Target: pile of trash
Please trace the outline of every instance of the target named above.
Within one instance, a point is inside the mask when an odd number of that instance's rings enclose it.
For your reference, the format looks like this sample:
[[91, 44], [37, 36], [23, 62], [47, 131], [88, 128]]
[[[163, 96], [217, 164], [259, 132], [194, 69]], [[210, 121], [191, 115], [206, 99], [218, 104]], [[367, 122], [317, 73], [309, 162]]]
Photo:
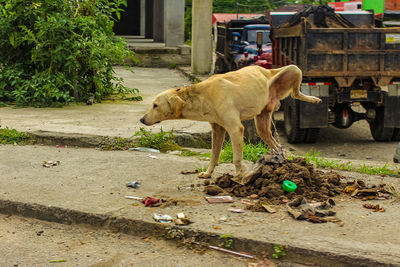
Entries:
[[[309, 200], [320, 201], [325, 201], [331, 197], [341, 194], [346, 185], [340, 181], [343, 176], [334, 171], [324, 172], [320, 170], [316, 170], [312, 164], [307, 163], [304, 158], [295, 158], [291, 160], [284, 158], [278, 154], [270, 152], [263, 156], [258, 162], [253, 171], [246, 176], [238, 180], [237, 178], [229, 174], [225, 174], [217, 178], [214, 186], [212, 187], [217, 194], [222, 194], [227, 193], [239, 197], [246, 197], [255, 196], [258, 198], [267, 200], [271, 204], [282, 204], [299, 197], [302, 197]], [[289, 181], [295, 184], [297, 187], [295, 191], [291, 192], [284, 190], [282, 186], [285, 181]], [[213, 192], [208, 192], [206, 186], [206, 193], [211, 194]]]
[[341, 15], [335, 12], [334, 8], [327, 6], [321, 5], [317, 6], [311, 5], [305, 5], [302, 10], [298, 11], [287, 23], [280, 27], [291, 27], [300, 24], [303, 18], [306, 18], [310, 26], [314, 28], [353, 28], [356, 26], [346, 19]]

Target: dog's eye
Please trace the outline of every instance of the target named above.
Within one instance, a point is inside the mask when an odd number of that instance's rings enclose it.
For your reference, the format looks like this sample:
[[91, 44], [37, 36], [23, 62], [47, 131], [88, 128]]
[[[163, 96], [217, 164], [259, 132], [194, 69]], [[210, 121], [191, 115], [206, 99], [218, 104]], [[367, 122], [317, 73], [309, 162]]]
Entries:
[[157, 104], [153, 104], [153, 108], [157, 108], [159, 106]]

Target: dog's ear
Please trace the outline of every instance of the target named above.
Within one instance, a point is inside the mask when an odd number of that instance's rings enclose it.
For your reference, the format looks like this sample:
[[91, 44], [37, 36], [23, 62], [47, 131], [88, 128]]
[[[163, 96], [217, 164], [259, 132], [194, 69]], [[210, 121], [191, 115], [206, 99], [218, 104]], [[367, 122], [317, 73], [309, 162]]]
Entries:
[[179, 96], [175, 95], [173, 96], [172, 96], [168, 99], [168, 103], [169, 103], [174, 114], [177, 118], [181, 115], [182, 111], [183, 108], [185, 103], [184, 102]]

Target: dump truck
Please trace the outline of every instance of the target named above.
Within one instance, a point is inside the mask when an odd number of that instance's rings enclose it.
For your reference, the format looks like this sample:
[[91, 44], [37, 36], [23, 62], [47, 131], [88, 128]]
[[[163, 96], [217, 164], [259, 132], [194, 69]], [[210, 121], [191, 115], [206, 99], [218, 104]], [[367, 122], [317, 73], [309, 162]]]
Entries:
[[271, 68], [272, 64], [272, 48], [270, 38], [270, 26], [265, 16], [260, 16], [262, 17], [249, 19], [238, 19], [221, 22], [217, 22], [216, 37], [216, 52], [215, 73], [224, 73], [224, 72], [236, 70], [245, 66], [255, 64], [267, 68]]
[[312, 104], [296, 100], [289, 97], [283, 101], [284, 117], [284, 129], [290, 143], [312, 143], [317, 141], [321, 128], [325, 128], [331, 125], [341, 129], [349, 128], [354, 122], [361, 120], [368, 120], [371, 134], [375, 141], [400, 141], [400, 28], [375, 28], [374, 23], [374, 13], [365, 11], [328, 13], [324, 14], [311, 12], [306, 12], [302, 14], [291, 12], [270, 12], [270, 18], [273, 62], [271, 67], [276, 68], [295, 63], [302, 71], [303, 75], [301, 90], [304, 94], [316, 96], [322, 99], [321, 104]]

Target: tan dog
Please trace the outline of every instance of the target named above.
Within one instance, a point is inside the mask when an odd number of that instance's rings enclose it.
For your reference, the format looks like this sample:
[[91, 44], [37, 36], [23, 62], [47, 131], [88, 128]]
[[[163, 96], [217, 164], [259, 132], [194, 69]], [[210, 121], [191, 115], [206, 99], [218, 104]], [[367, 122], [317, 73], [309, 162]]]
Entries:
[[153, 102], [153, 107], [139, 120], [146, 125], [152, 125], [161, 121], [173, 119], [187, 119], [201, 121], [207, 121], [211, 124], [212, 132], [212, 154], [209, 166], [206, 172], [199, 173], [199, 177], [209, 178], [218, 162], [225, 136], [227, 130], [231, 140], [233, 149], [233, 162], [236, 168], [236, 174], [240, 176], [244, 175], [246, 171], [242, 163], [243, 138], [244, 128], [241, 121], [248, 120], [254, 118], [258, 134], [269, 147], [275, 150], [279, 150], [280, 146], [273, 137], [270, 127], [273, 112], [279, 108], [281, 100], [288, 96], [291, 92], [293, 98], [313, 103], [322, 102], [319, 98], [305, 95], [300, 92], [300, 86], [302, 79], [302, 72], [296, 65], [291, 65], [280, 68], [268, 70], [258, 66], [249, 66], [236, 71], [215, 75], [204, 81], [191, 86], [172, 89], [167, 90], [159, 94]]

